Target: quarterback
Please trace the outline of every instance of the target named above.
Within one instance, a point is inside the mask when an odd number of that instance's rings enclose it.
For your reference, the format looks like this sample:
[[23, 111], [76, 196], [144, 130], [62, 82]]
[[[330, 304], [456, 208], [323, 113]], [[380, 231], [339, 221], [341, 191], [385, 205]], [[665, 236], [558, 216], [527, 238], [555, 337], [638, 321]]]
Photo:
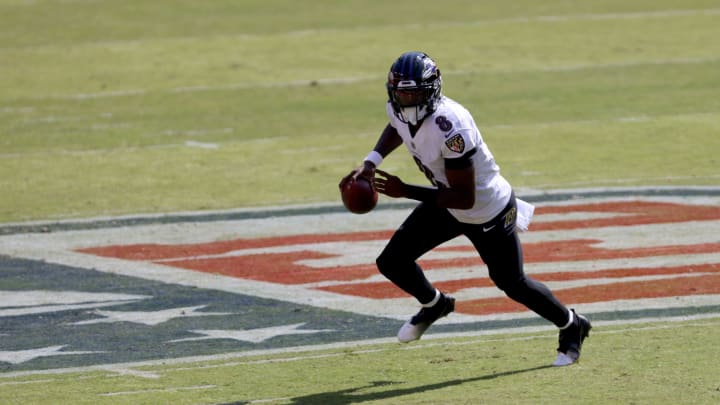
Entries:
[[[510, 183], [503, 177], [471, 114], [462, 105], [443, 95], [441, 74], [434, 60], [423, 52], [406, 52], [391, 65], [386, 85], [388, 98], [386, 108], [389, 121], [372, 150], [361, 165], [341, 180], [340, 188], [360, 177], [370, 179], [378, 192], [393, 198], [409, 198], [420, 202], [391, 238], [375, 262], [380, 273], [419, 302], [422, 309], [400, 327], [397, 337], [402, 343], [417, 340], [437, 320], [454, 311], [455, 298], [435, 288], [417, 263], [417, 259], [435, 247], [462, 234], [469, 239], [488, 268], [490, 278], [508, 297], [522, 304], [559, 328], [559, 343], [554, 366], [570, 365], [578, 361], [583, 342], [592, 327], [588, 319], [563, 305], [545, 285], [524, 274], [522, 248], [517, 232], [526, 229], [532, 215], [533, 206], [516, 198]], [[403, 144], [423, 174], [432, 186], [408, 185], [398, 177], [377, 168], [384, 158]]]

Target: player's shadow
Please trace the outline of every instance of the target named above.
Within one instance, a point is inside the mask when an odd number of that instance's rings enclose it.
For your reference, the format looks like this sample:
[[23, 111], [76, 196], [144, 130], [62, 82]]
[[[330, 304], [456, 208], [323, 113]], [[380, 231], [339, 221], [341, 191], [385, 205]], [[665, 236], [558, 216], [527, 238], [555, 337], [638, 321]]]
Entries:
[[[489, 380], [518, 374], [540, 370], [553, 367], [550, 365], [545, 365], [525, 369], [515, 370], [462, 379], [454, 379], [442, 382], [407, 388], [386, 390], [378, 392], [359, 393], [359, 391], [397, 384], [399, 382], [387, 381], [375, 381], [368, 385], [359, 387], [336, 391], [313, 394], [291, 398], [289, 403], [297, 405], [321, 404], [326, 405], [333, 405], [356, 404], [368, 401], [387, 400], [405, 395], [425, 392], [477, 381]], [[243, 402], [233, 403], [237, 405], [243, 404]]]

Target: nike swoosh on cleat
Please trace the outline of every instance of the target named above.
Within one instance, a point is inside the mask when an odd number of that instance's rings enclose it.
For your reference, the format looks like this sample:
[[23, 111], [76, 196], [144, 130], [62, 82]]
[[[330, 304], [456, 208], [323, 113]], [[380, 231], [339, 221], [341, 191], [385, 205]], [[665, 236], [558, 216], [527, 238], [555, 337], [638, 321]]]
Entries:
[[483, 231], [486, 232], [487, 232], [491, 230], [497, 226], [495, 225], [489, 227], [488, 228], [484, 227], [483, 226]]

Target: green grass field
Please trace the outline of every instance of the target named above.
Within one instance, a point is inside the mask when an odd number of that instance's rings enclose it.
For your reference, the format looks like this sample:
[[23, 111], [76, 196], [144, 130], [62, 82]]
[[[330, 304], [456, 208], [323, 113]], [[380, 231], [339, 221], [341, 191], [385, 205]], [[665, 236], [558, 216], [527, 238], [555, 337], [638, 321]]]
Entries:
[[[0, 0], [0, 223], [323, 202], [339, 202], [337, 183], [371, 148], [384, 125], [385, 77], [391, 62], [405, 50], [424, 50], [434, 57], [443, 73], [445, 93], [471, 109], [504, 174], [519, 190], [630, 186], [720, 185], [720, 4], [715, 0], [617, 0], [480, 2], [467, 0], [426, 1], [324, 0], [108, 1]], [[152, 379], [102, 370], [0, 378], [0, 403], [149, 403], [305, 403], [309, 404], [568, 403], [708, 404], [720, 402], [720, 373], [714, 353], [720, 326], [716, 318], [682, 323], [610, 326], [592, 335], [581, 363], [566, 369], [549, 369], [556, 332], [424, 341], [407, 347], [390, 344], [141, 367]], [[413, 162], [402, 152], [387, 158], [384, 168], [414, 182], [423, 181]]]
[[[510, 5], [451, 0], [439, 6], [432, 2], [304, 1], [301, 8], [293, 1], [134, 2], [1, 1], [0, 7], [0, 222], [151, 212], [338, 201], [336, 182], [370, 150], [384, 122], [384, 81], [389, 64], [405, 49], [422, 49], [436, 58], [445, 77], [445, 93], [470, 107], [505, 174], [515, 186], [546, 189], [584, 186], [718, 184], [720, 53], [720, 12], [715, 1], [652, 1], [514, 2]], [[405, 155], [390, 158], [386, 167], [409, 179], [422, 180]]]

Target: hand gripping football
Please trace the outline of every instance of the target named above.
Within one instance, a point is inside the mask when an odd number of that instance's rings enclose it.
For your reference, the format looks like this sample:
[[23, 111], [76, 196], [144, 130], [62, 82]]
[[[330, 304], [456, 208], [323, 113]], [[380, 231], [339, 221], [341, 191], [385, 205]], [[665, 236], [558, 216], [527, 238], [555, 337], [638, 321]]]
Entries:
[[376, 206], [378, 198], [378, 194], [368, 179], [363, 177], [359, 177], [353, 181], [348, 182], [341, 191], [342, 201], [346, 208], [351, 212], [357, 214], [363, 214], [369, 212]]

